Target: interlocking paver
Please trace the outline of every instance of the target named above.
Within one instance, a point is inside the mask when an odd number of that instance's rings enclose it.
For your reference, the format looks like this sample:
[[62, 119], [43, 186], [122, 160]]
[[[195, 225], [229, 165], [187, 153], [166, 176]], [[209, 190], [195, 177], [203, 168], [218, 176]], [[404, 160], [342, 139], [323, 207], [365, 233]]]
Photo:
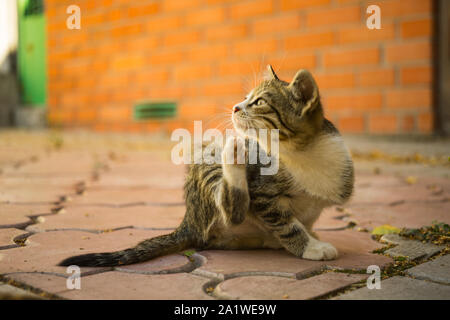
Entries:
[[218, 297], [232, 299], [241, 299], [260, 300], [273, 299], [277, 300], [288, 299], [298, 300], [299, 299], [313, 299], [363, 280], [368, 277], [366, 275], [337, 273], [331, 272], [302, 280], [298, 280], [274, 276], [256, 276], [232, 278], [221, 283], [216, 287], [214, 292]]
[[[140, 241], [166, 233], [167, 231], [124, 229], [116, 231], [97, 234], [80, 231], [61, 231], [47, 232], [35, 234], [29, 237], [26, 246], [12, 249], [2, 250], [3, 257], [0, 266], [0, 273], [23, 272], [53, 272], [65, 274], [67, 268], [56, 265], [64, 259], [74, 255], [96, 252], [107, 252], [125, 249], [135, 245]], [[82, 268], [82, 272], [92, 270], [94, 268]]]
[[7, 228], [3, 229], [0, 229], [0, 249], [3, 247], [13, 246], [14, 245], [18, 245], [14, 242], [14, 238], [18, 236], [27, 233], [22, 230], [17, 229], [13, 228]]
[[350, 230], [343, 231], [319, 231], [318, 234], [322, 241], [331, 242], [339, 250], [339, 258], [331, 261], [312, 261], [298, 258], [284, 250], [241, 250], [237, 251], [217, 250], [200, 251], [199, 253], [208, 259], [207, 263], [199, 269], [217, 273], [229, 274], [232, 273], [254, 271], [277, 272], [300, 273], [312, 268], [319, 269], [323, 266], [329, 266], [344, 269], [365, 269], [370, 265], [377, 265], [381, 267], [391, 262], [390, 258], [384, 256], [371, 253], [374, 249], [382, 247], [382, 245], [372, 240], [369, 234]]
[[166, 190], [162, 189], [139, 187], [135, 188], [131, 187], [126, 188], [105, 188], [92, 190], [88, 188], [85, 194], [77, 198], [76, 205], [92, 205], [103, 206], [108, 205], [115, 206], [140, 203], [159, 204], [180, 204], [184, 203], [183, 198], [183, 190], [180, 188]]
[[18, 281], [24, 282], [32, 286], [68, 299], [91, 299], [96, 300], [100, 299], [111, 300], [117, 299], [138, 300], [148, 299], [157, 300], [177, 299], [184, 300], [188, 299], [195, 300], [199, 299], [203, 300], [212, 299], [212, 297], [206, 294], [202, 289], [203, 285], [208, 281], [208, 279], [190, 274], [182, 273], [163, 275], [148, 275], [117, 272], [112, 271], [81, 277], [81, 290], [67, 289], [66, 284], [66, 279], [52, 275], [48, 275], [33, 273], [17, 274], [10, 276]]
[[415, 260], [421, 258], [428, 258], [446, 248], [442, 245], [440, 246], [429, 243], [422, 243], [421, 241], [413, 240], [406, 239], [396, 234], [387, 234], [382, 237], [381, 240], [392, 244], [398, 245], [385, 251], [384, 253], [393, 257], [406, 257], [411, 260]]
[[324, 209], [317, 221], [315, 223], [313, 227], [316, 230], [339, 230], [344, 229], [348, 226], [349, 222], [338, 217], [342, 217], [344, 213], [342, 211], [338, 211], [336, 207], [332, 207]]
[[27, 299], [43, 299], [37, 295], [19, 288], [6, 284], [4, 284], [0, 283], [0, 300], [5, 299], [18, 299], [22, 300]]
[[434, 281], [435, 282], [444, 283], [450, 285], [450, 254], [439, 257], [434, 260], [419, 265], [407, 270], [406, 273], [411, 276], [418, 279]]
[[450, 286], [442, 285], [427, 281], [413, 279], [406, 277], [397, 276], [381, 281], [381, 289], [369, 289], [366, 287], [341, 295], [333, 299], [342, 300], [395, 300], [399, 299], [410, 300], [450, 300]]
[[8, 226], [21, 225], [25, 224], [30, 223], [30, 216], [46, 215], [51, 214], [53, 205], [49, 203], [50, 204], [20, 204], [0, 203], [0, 216], [1, 214], [0, 222], [0, 226]]
[[98, 230], [113, 229], [128, 226], [143, 228], [176, 228], [181, 222], [185, 213], [185, 209], [184, 205], [170, 206], [133, 206], [120, 208], [116, 207], [98, 206], [83, 206], [78, 204], [78, 198], [65, 208], [64, 213], [44, 217], [44, 222], [27, 227], [27, 230], [42, 231], [48, 230], [73, 228], [80, 229], [94, 229]]

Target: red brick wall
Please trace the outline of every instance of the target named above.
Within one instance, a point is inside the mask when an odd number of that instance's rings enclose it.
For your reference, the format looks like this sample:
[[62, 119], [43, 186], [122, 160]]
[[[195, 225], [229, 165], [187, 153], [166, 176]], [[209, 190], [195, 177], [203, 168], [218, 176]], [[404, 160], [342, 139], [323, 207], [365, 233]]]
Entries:
[[[359, 133], [428, 133], [432, 131], [432, 92], [431, 47], [432, 15], [431, 0], [396, 0], [374, 1], [342, 0], [138, 0], [75, 0], [81, 9], [81, 30], [70, 30], [66, 28], [67, 6], [75, 2], [71, 0], [47, 0], [48, 36], [48, 90], [49, 120], [52, 125], [70, 127], [86, 127], [98, 130], [127, 131], [170, 131], [179, 127], [191, 128], [193, 120], [205, 120], [204, 125], [215, 127], [228, 117], [225, 113], [235, 103], [241, 101], [267, 63], [271, 63], [283, 79], [290, 80], [298, 69], [306, 68], [312, 71], [318, 81], [327, 116], [344, 132]], [[174, 120], [137, 122], [131, 117], [135, 102], [143, 100], [174, 100], [178, 102], [178, 116]], [[366, 29], [366, 7], [375, 3], [381, 7], [381, 30]]]

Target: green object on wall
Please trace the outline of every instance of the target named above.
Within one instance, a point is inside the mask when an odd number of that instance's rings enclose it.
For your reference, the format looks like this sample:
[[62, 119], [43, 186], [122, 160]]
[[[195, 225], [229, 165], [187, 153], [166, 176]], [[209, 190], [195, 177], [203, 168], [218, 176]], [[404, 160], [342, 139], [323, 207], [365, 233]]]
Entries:
[[44, 7], [43, 0], [18, 0], [18, 14], [19, 28], [18, 51], [18, 61], [19, 77], [21, 89], [21, 103], [38, 107], [45, 107], [47, 94], [46, 90], [47, 86], [46, 59], [46, 19], [44, 13]]
[[176, 113], [176, 103], [172, 102], [145, 102], [139, 103], [134, 107], [134, 119], [137, 120], [160, 119], [167, 118], [171, 118], [175, 117]]

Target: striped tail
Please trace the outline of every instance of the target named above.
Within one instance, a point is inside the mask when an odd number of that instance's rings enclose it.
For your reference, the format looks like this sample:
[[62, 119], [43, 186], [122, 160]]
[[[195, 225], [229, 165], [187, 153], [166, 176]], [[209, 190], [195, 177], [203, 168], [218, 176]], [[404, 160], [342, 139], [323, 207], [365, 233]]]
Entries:
[[157, 257], [174, 253], [187, 249], [193, 246], [195, 242], [191, 240], [185, 227], [179, 226], [181, 227], [169, 234], [160, 236], [142, 241], [136, 247], [116, 252], [102, 253], [94, 253], [75, 256], [66, 259], [59, 263], [59, 266], [65, 266], [76, 265], [82, 267], [109, 267], [132, 264], [147, 261]]

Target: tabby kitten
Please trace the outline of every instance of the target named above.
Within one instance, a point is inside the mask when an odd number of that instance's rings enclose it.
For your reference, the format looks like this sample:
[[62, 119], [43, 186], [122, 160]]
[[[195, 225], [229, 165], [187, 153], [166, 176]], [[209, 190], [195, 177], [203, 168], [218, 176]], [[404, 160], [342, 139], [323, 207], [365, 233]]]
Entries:
[[[315, 260], [337, 259], [338, 251], [330, 244], [319, 240], [312, 230], [313, 223], [317, 220], [323, 208], [346, 202], [352, 194], [354, 180], [352, 159], [337, 129], [324, 116], [317, 85], [311, 74], [305, 70], [299, 71], [290, 83], [280, 80], [269, 65], [270, 78], [264, 81], [249, 93], [245, 100], [233, 107], [232, 121], [236, 132], [244, 136], [247, 128], [279, 130], [279, 171], [272, 175], [261, 175], [261, 164], [228, 164], [227, 152], [222, 152], [222, 164], [194, 164], [189, 167], [185, 187], [186, 214], [181, 224], [174, 232], [140, 242], [136, 247], [117, 252], [88, 254], [72, 257], [62, 261], [59, 265], [98, 266], [116, 266], [146, 261], [156, 257], [173, 253], [189, 248], [206, 249], [236, 249], [283, 248], [300, 258]], [[237, 146], [244, 148], [243, 139], [233, 138], [226, 142], [224, 150], [234, 152]], [[258, 141], [263, 150], [270, 152], [269, 146]]]

